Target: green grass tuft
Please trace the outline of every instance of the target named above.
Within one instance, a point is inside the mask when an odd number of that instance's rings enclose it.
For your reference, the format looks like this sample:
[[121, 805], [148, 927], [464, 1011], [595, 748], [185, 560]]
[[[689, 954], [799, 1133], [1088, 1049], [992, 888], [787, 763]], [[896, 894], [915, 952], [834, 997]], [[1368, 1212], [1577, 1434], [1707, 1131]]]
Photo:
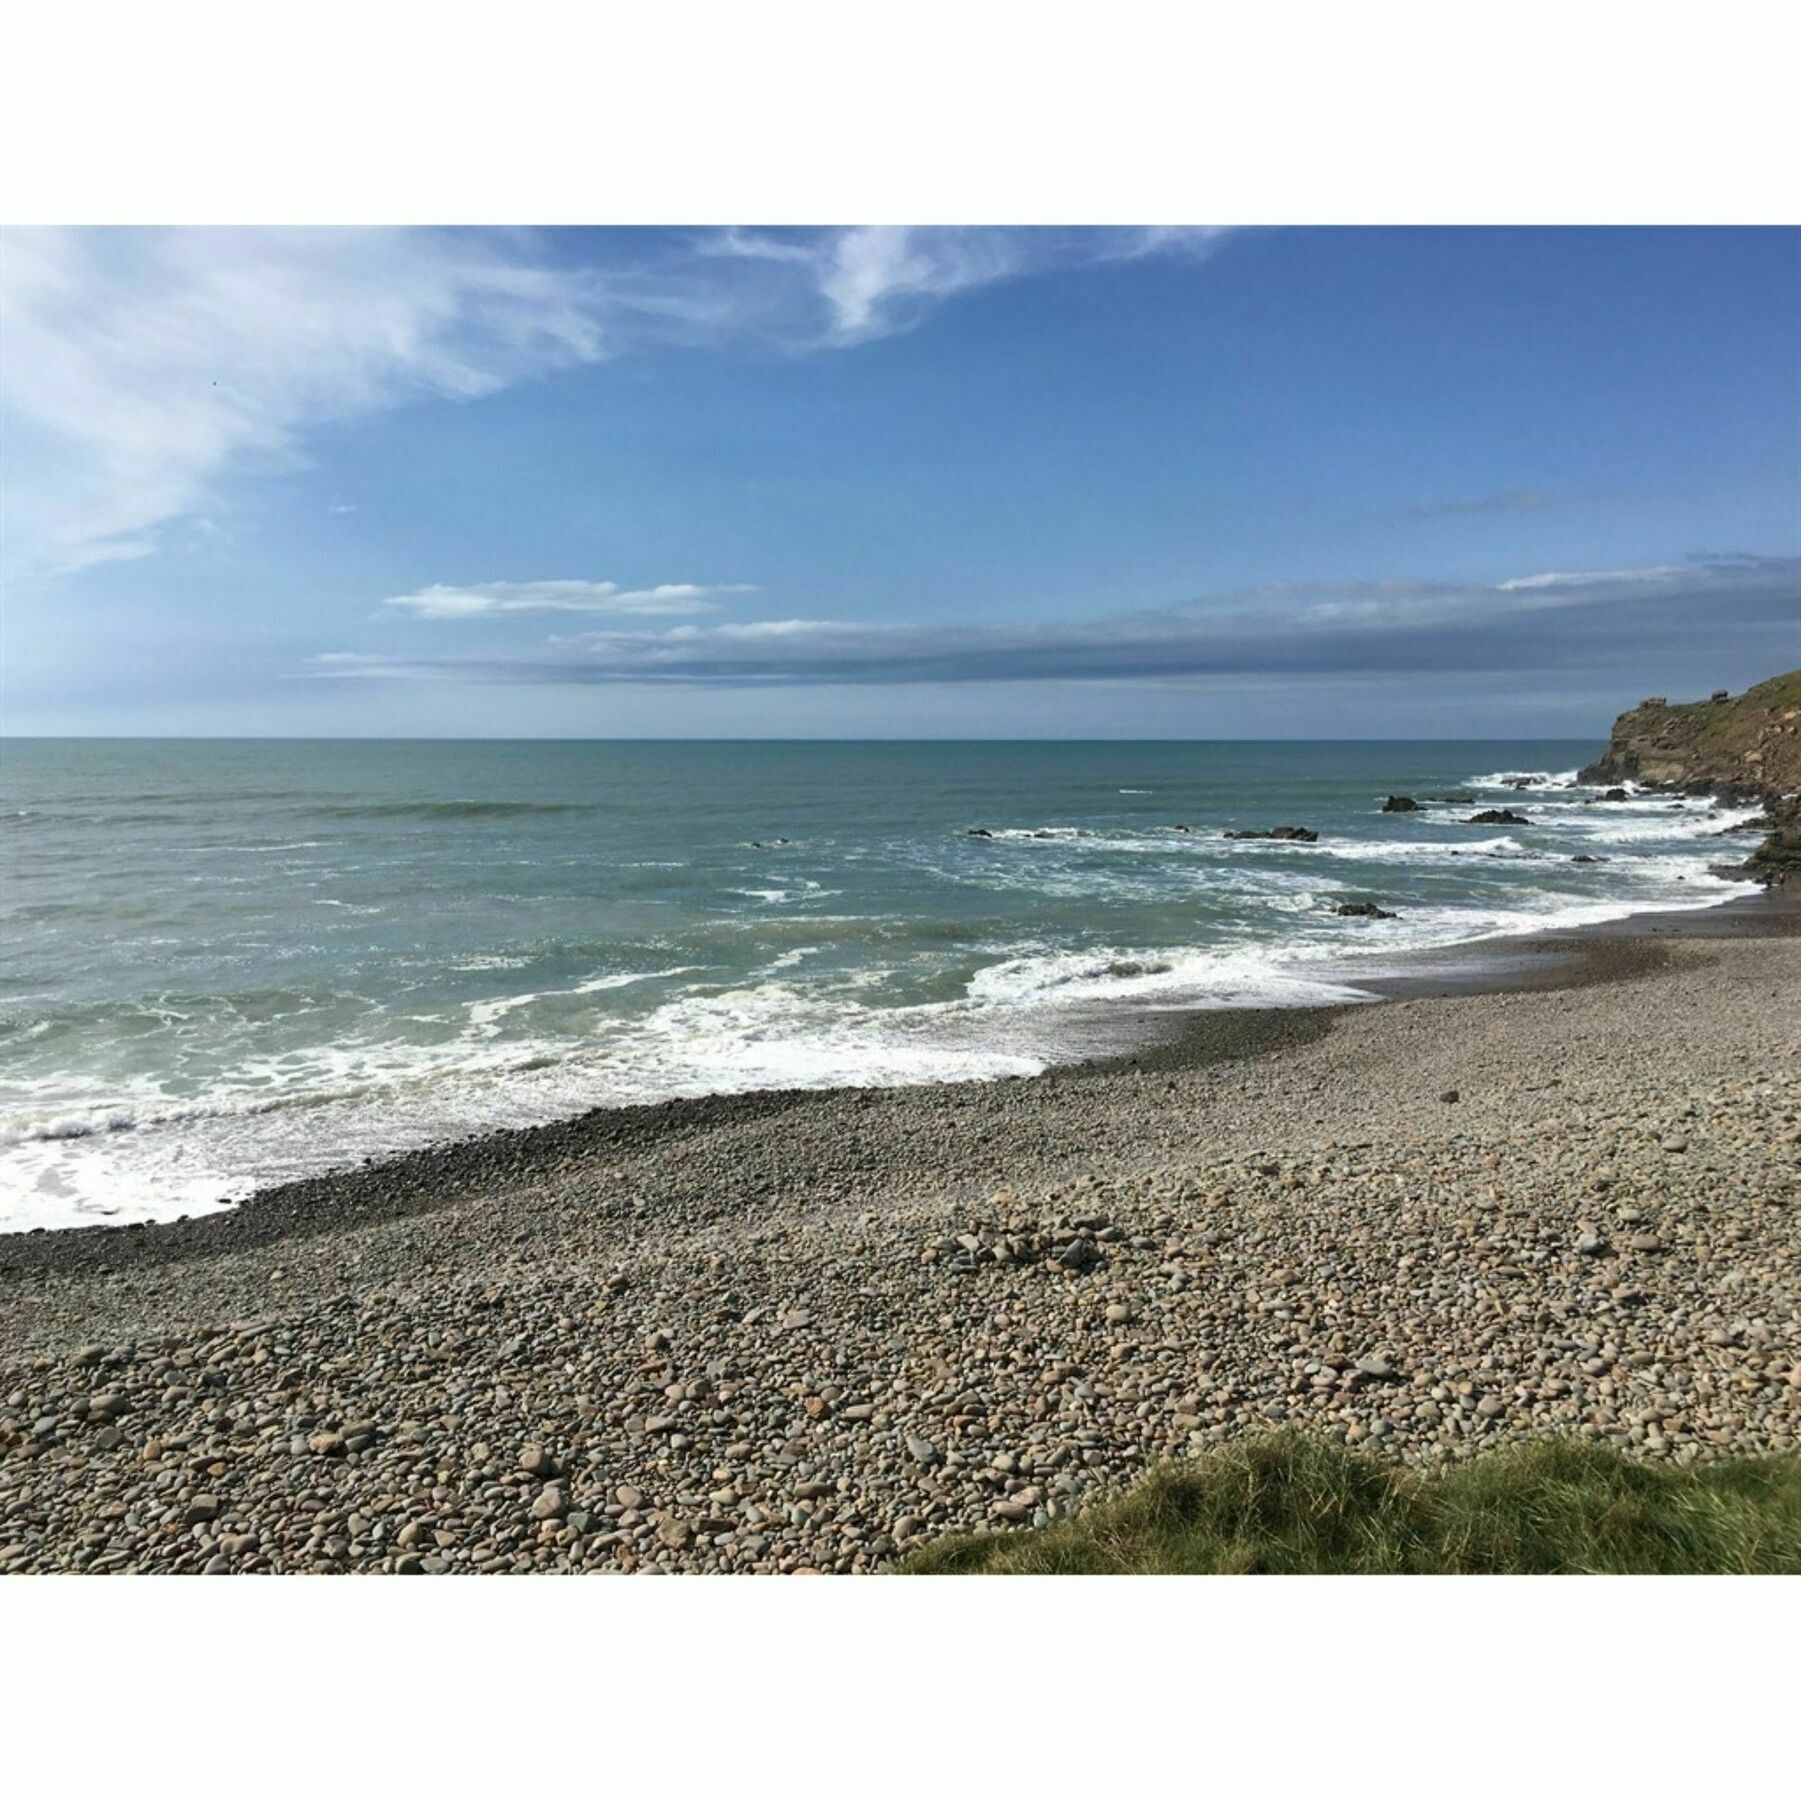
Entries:
[[1784, 1456], [1677, 1467], [1634, 1462], [1606, 1446], [1552, 1437], [1507, 1447], [1429, 1473], [1404, 1469], [1298, 1434], [1282, 1433], [1226, 1446], [1195, 1460], [1161, 1466], [1124, 1495], [1040, 1528], [942, 1539], [904, 1558], [898, 1568], [909, 1573], [1118, 1574], [1255, 1573], [1801, 1573], [1801, 1458]]

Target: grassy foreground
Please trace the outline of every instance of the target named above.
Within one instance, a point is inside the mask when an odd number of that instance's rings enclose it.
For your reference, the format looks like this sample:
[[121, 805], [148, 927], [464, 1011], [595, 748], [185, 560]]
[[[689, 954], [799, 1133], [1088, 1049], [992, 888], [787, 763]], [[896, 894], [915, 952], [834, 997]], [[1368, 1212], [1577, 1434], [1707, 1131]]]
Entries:
[[942, 1539], [899, 1564], [909, 1573], [1104, 1574], [1261, 1573], [1801, 1573], [1801, 1458], [1783, 1456], [1681, 1467], [1635, 1463], [1608, 1447], [1559, 1438], [1506, 1447], [1441, 1470], [1423, 1473], [1387, 1465], [1319, 1440], [1278, 1433], [1157, 1469], [1125, 1495], [1039, 1529]]

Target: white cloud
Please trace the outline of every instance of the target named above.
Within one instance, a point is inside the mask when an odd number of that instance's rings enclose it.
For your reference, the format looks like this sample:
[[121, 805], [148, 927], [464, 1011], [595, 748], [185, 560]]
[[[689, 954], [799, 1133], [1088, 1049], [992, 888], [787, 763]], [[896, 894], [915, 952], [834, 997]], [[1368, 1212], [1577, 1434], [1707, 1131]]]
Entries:
[[715, 596], [755, 592], [750, 584], [701, 585], [685, 583], [666, 583], [639, 589], [624, 589], [612, 581], [547, 580], [526, 582], [498, 582], [460, 586], [438, 584], [384, 600], [382, 605], [425, 619], [458, 619], [514, 613], [682, 614], [716, 610]]
[[421, 230], [188, 230], [8, 231], [0, 263], [0, 414], [9, 565], [17, 575], [54, 574], [149, 552], [157, 525], [195, 510], [222, 477], [240, 465], [292, 463], [307, 427], [431, 396], [471, 399], [546, 368], [600, 356], [606, 340], [578, 282], [475, 235]]
[[1501, 591], [1510, 592], [1528, 590], [1587, 587], [1602, 584], [1666, 581], [1692, 574], [1693, 570], [1677, 565], [1662, 565], [1642, 568], [1585, 572], [1550, 572], [1509, 579], [1499, 584]]
[[284, 230], [174, 229], [7, 230], [0, 243], [0, 488], [5, 500], [4, 560], [12, 577], [43, 577], [152, 552], [159, 527], [207, 504], [226, 477], [247, 468], [295, 466], [312, 427], [428, 398], [471, 400], [537, 374], [657, 344], [704, 349], [758, 341], [801, 351], [848, 345], [917, 323], [933, 303], [973, 287], [1042, 270], [1208, 247], [1209, 232], [859, 227], [820, 231], [612, 235], [578, 262], [552, 233], [417, 229]]
[[1058, 267], [1129, 260], [1169, 252], [1204, 254], [1223, 233], [1214, 228], [980, 228], [863, 226], [806, 234], [729, 230], [702, 246], [708, 254], [775, 265], [787, 273], [804, 272], [824, 308], [822, 341], [847, 345], [887, 334], [915, 321], [929, 305], [963, 291]]

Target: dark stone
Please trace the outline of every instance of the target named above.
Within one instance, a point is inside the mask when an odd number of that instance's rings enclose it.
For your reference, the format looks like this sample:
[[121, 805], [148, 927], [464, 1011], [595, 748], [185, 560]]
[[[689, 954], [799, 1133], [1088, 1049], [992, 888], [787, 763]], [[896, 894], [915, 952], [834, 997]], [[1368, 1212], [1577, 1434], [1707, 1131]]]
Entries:
[[1397, 813], [1412, 812], [1420, 810], [1418, 802], [1411, 797], [1398, 795], [1388, 795], [1381, 810], [1385, 813]]
[[973, 838], [992, 839], [995, 833], [986, 828], [978, 827], [969, 829], [966, 835]]
[[1084, 1237], [1077, 1237], [1069, 1243], [1056, 1259], [1058, 1265], [1077, 1273], [1085, 1273], [1099, 1264], [1103, 1260], [1093, 1241]]
[[1529, 817], [1515, 812], [1510, 809], [1486, 809], [1465, 821], [1470, 824], [1483, 825], [1527, 825], [1531, 823]]
[[1377, 919], [1391, 919], [1399, 916], [1393, 912], [1385, 910], [1373, 902], [1364, 901], [1342, 903], [1335, 907], [1334, 911], [1337, 916]]
[[1223, 834], [1227, 839], [1294, 841], [1312, 843], [1318, 840], [1318, 832], [1308, 828], [1293, 826], [1281, 826], [1263, 830], [1246, 830], [1228, 831]]

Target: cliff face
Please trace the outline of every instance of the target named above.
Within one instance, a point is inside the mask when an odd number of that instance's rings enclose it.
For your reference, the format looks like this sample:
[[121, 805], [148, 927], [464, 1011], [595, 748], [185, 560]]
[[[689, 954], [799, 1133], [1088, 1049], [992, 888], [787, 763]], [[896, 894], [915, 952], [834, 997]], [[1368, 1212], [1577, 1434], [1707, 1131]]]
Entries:
[[1776, 676], [1733, 698], [1722, 692], [1705, 701], [1673, 705], [1662, 699], [1647, 700], [1615, 721], [1606, 754], [1582, 774], [1584, 780], [1602, 782], [1632, 780], [1647, 784], [1683, 786], [1701, 783], [1742, 784], [1772, 798], [1801, 791], [1801, 669]]
[[1582, 773], [1582, 780], [1596, 782], [1634, 781], [1653, 786], [1704, 789], [1763, 801], [1769, 833], [1744, 864], [1729, 872], [1770, 885], [1801, 882], [1801, 671], [1791, 671], [1754, 686], [1735, 699], [1722, 691], [1706, 701], [1673, 705], [1660, 698], [1646, 701], [1617, 719], [1604, 757]]

